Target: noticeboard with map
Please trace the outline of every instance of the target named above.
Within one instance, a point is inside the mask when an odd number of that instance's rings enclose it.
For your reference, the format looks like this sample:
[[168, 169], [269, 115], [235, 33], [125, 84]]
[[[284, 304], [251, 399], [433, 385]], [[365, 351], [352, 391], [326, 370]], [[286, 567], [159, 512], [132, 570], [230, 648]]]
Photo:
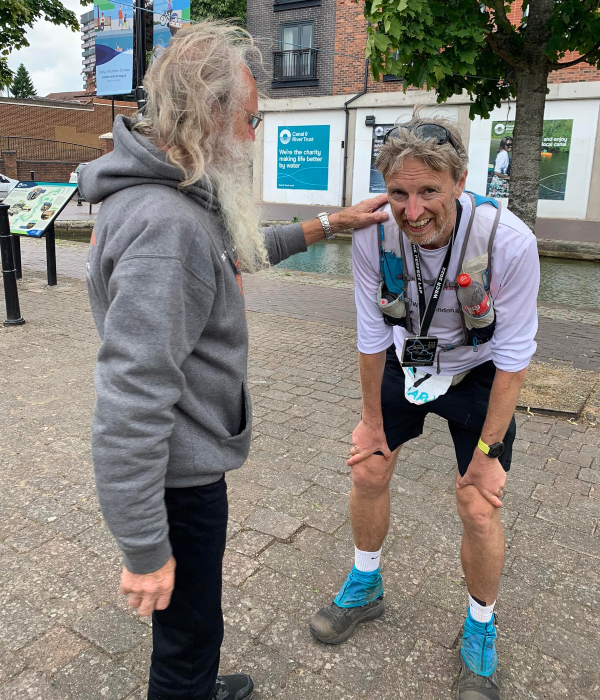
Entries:
[[64, 208], [77, 189], [77, 184], [37, 182], [26, 181], [18, 183], [5, 199], [3, 203], [10, 206], [9, 210], [10, 232], [14, 235], [25, 235], [38, 238], [42, 237], [47, 228], [56, 218]]

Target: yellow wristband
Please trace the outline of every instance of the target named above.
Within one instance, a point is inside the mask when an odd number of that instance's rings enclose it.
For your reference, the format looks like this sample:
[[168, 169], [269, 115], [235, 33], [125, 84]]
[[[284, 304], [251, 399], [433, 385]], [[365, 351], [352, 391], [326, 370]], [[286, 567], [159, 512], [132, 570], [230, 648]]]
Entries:
[[478, 448], [487, 455], [489, 454], [490, 447], [480, 438], [478, 442]]

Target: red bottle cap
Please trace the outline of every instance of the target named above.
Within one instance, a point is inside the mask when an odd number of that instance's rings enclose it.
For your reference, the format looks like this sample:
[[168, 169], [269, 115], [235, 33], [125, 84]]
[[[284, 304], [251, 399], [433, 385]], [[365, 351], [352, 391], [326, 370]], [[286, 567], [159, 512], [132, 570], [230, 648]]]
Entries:
[[470, 276], [466, 273], [463, 273], [458, 276], [457, 281], [458, 285], [461, 287], [467, 287], [471, 285], [472, 281]]

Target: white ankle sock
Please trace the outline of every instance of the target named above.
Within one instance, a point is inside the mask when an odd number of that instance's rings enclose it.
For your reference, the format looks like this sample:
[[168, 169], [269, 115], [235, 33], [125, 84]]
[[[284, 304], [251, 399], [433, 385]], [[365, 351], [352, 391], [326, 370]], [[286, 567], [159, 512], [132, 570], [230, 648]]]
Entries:
[[489, 622], [492, 618], [495, 605], [495, 600], [491, 605], [485, 606], [482, 605], [478, 602], [469, 594], [469, 604], [470, 614], [473, 619], [478, 622], [485, 623]]
[[367, 573], [375, 571], [380, 566], [381, 548], [376, 552], [366, 552], [355, 548], [355, 566], [359, 571]]

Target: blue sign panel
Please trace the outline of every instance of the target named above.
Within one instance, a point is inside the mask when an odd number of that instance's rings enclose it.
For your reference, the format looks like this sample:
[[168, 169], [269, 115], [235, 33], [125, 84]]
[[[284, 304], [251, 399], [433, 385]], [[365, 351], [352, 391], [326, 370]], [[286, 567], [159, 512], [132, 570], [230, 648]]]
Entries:
[[328, 190], [329, 141], [330, 137], [330, 125], [306, 126], [278, 127], [278, 156], [277, 189]]
[[133, 18], [132, 3], [126, 4], [114, 3], [107, 0], [96, 0], [94, 5], [96, 76], [97, 95], [117, 95], [131, 93], [133, 72]]

